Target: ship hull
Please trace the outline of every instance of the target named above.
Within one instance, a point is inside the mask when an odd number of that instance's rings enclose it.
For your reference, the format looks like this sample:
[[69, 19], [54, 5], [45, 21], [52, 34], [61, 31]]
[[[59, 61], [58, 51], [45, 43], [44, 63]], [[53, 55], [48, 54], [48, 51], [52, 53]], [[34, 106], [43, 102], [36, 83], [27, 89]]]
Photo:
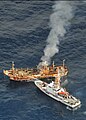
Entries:
[[67, 99], [63, 99], [61, 96], [57, 95], [57, 96], [53, 94], [52, 95], [49, 91], [45, 90], [47, 89], [42, 87], [43, 82], [40, 80], [36, 80], [35, 83], [36, 86], [44, 93], [50, 97], [54, 99], [59, 102], [60, 102], [64, 104], [71, 109], [75, 109], [79, 107], [81, 104], [81, 103], [78, 99], [78, 101], [75, 105], [71, 105], [65, 100]]
[[52, 77], [56, 77], [58, 74], [58, 70], [59, 68], [61, 77], [66, 76], [68, 74], [68, 70], [67, 67], [62, 65], [63, 66], [55, 66], [54, 64], [50, 66], [44, 65], [46, 64], [43, 65], [39, 68], [35, 67], [37, 68], [14, 68], [14, 63], [12, 63], [12, 68], [8, 70], [3, 70], [4, 75], [8, 76], [10, 80], [19, 81], [33, 81], [33, 79], [38, 79]]

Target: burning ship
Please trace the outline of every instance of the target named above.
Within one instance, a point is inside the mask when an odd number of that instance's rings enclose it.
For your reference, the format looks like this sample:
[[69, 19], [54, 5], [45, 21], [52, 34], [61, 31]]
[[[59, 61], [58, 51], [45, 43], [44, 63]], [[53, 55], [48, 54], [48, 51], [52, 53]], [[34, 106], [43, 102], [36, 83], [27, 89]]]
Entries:
[[64, 65], [64, 61], [63, 59], [63, 64], [59, 66], [56, 66], [53, 61], [53, 64], [50, 66], [48, 65], [46, 61], [42, 63], [40, 67], [33, 68], [29, 69], [31, 68], [15, 68], [15, 66], [14, 62], [12, 62], [12, 66], [11, 69], [7, 70], [3, 70], [4, 75], [8, 76], [10, 80], [17, 81], [29, 81], [27, 82], [31, 81], [35, 81], [33, 80], [38, 79], [45, 78], [54, 77], [58, 75], [58, 69], [59, 69], [61, 77], [66, 76], [68, 74], [68, 70], [66, 66]]

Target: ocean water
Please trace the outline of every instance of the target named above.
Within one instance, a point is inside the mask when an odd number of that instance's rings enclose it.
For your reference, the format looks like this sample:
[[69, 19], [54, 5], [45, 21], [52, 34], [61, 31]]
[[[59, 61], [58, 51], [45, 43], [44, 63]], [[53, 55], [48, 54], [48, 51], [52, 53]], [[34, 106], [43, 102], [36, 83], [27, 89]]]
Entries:
[[37, 89], [37, 88], [32, 81], [32, 83], [22, 83], [10, 82], [9, 78], [3, 75], [3, 69], [9, 69], [11, 66], [11, 62], [14, 61], [15, 63], [15, 67], [35, 67], [40, 61], [41, 56], [43, 55], [43, 51], [46, 45], [46, 40], [48, 35], [50, 31], [49, 24], [49, 18], [52, 13], [52, 5], [55, 3], [52, 1], [20, 1], [22, 2], [16, 1], [0, 1], [0, 120], [85, 120], [86, 118], [86, 92], [85, 94], [86, 88], [86, 2], [81, 2], [79, 1], [74, 3], [76, 6], [75, 14], [73, 18], [70, 22], [71, 22], [71, 24], [70, 28], [60, 42], [59, 49], [59, 53], [55, 55], [52, 59], [52, 61], [54, 60], [57, 65], [58, 65], [62, 64], [62, 60], [65, 59], [66, 61], [65, 63], [68, 67], [69, 71], [67, 84], [65, 86], [68, 91], [76, 97], [80, 99], [82, 103], [81, 107], [75, 111], [71, 111], [66, 108], [66, 106], [56, 101], [42, 93], [41, 91]]

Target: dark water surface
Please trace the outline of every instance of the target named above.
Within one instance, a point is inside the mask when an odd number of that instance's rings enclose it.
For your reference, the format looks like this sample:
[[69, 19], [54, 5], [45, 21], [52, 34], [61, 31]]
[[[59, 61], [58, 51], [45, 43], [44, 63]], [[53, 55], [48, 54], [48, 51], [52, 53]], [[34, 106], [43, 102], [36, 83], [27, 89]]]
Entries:
[[71, 20], [71, 24], [70, 28], [60, 43], [60, 45], [59, 49], [60, 49], [59, 53], [55, 55], [52, 59], [58, 65], [62, 64], [62, 60], [66, 58], [66, 64], [69, 68], [68, 83], [65, 87], [69, 90], [69, 92], [81, 100], [82, 104], [81, 108], [75, 111], [70, 111], [66, 109], [66, 106], [50, 98], [37, 89], [34, 83], [10, 83], [9, 79], [8, 78], [3, 76], [3, 69], [9, 69], [11, 66], [11, 61], [15, 61], [16, 67], [32, 67], [36, 66], [39, 62], [41, 57], [43, 54], [43, 50], [46, 44], [46, 40], [50, 30], [49, 25], [49, 18], [52, 13], [52, 6], [55, 2], [45, 1], [46, 2], [40, 1], [25, 1], [21, 2], [15, 1], [17, 2], [7, 1], [0, 1], [0, 120], [86, 120], [86, 65], [86, 2], [75, 2], [76, 6], [77, 4], [77, 9], [76, 9], [74, 18]]

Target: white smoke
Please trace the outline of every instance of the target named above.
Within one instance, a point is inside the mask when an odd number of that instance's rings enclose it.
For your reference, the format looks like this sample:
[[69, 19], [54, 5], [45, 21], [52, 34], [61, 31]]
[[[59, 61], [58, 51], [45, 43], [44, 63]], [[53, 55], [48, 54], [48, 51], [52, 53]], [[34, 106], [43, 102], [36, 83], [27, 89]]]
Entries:
[[71, 5], [71, 2], [69, 1], [56, 1], [54, 6], [53, 4], [53, 12], [50, 17], [50, 24], [51, 30], [46, 41], [47, 41], [47, 44], [44, 50], [44, 56], [41, 57], [42, 62], [47, 61], [49, 65], [51, 61], [51, 59], [55, 54], [59, 52], [59, 46], [58, 46], [60, 42], [59, 37], [63, 37], [65, 35], [67, 26], [71, 25], [70, 24], [70, 22], [69, 22], [73, 17], [73, 9]]

